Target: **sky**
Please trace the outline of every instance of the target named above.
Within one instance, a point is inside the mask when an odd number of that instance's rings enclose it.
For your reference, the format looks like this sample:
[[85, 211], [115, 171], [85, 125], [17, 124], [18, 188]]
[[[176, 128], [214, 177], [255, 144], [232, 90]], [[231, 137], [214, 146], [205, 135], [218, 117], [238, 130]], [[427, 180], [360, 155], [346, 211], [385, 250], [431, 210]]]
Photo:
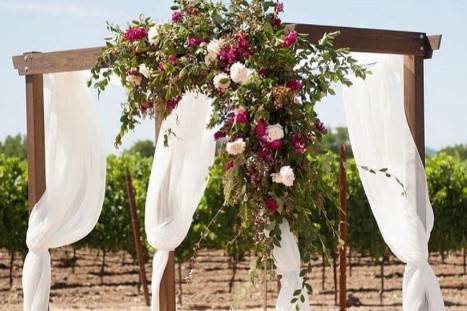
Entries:
[[[467, 143], [467, 97], [463, 94], [467, 85], [467, 1], [461, 0], [284, 0], [286, 10], [282, 19], [287, 22], [416, 31], [443, 35], [441, 50], [436, 52], [433, 58], [425, 62], [425, 109], [426, 145], [437, 150], [452, 144]], [[100, 46], [104, 44], [104, 38], [109, 34], [106, 29], [106, 21], [123, 25], [142, 14], [152, 17], [158, 22], [169, 21], [171, 0], [100, 0], [0, 0], [0, 141], [8, 136], [26, 132], [24, 77], [19, 77], [13, 68], [11, 57], [29, 51], [50, 51]], [[124, 100], [124, 91], [118, 87], [112, 87], [95, 103], [106, 137], [106, 151], [117, 152], [113, 147], [113, 140], [119, 128], [120, 103]], [[338, 90], [336, 95], [320, 103], [317, 108], [320, 118], [330, 127], [345, 126], [341, 94]], [[135, 132], [125, 138], [122, 148], [126, 148], [139, 139], [153, 139], [153, 120], [142, 122]]]

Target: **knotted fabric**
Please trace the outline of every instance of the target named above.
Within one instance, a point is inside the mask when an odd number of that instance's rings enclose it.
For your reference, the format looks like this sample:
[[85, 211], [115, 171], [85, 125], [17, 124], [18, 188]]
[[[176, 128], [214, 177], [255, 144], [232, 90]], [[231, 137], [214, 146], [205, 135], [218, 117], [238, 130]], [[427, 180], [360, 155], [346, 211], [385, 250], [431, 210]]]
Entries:
[[[400, 260], [406, 263], [403, 281], [403, 310], [408, 311], [417, 311], [421, 310], [438, 311], [444, 310], [444, 304], [438, 282], [428, 262], [428, 243], [434, 220], [432, 208], [429, 200], [424, 167], [407, 123], [404, 105], [403, 56], [378, 54], [356, 54], [357, 59], [362, 63], [372, 64], [370, 69], [373, 73], [364, 80], [353, 78], [353, 86], [344, 90], [345, 111], [350, 140], [362, 183], [373, 213], [383, 238], [390, 249]], [[376, 170], [388, 169], [374, 173], [365, 170], [362, 165]]]
[[[163, 121], [157, 142], [147, 195], [145, 215], [145, 229], [148, 241], [156, 250], [153, 260], [152, 291], [151, 310], [155, 311], [159, 310], [159, 294], [160, 282], [169, 257], [169, 252], [177, 247], [186, 236], [190, 227], [193, 215], [204, 192], [206, 186], [209, 167], [213, 164], [215, 151], [214, 129], [207, 128], [211, 113], [211, 100], [205, 95], [194, 93], [189, 93], [184, 96], [175, 110]], [[173, 134], [168, 135], [168, 146], [164, 146], [164, 136], [170, 128]]]
[[105, 186], [106, 162], [103, 137], [93, 104], [84, 80], [79, 72], [45, 75], [45, 145], [46, 167], [46, 190], [31, 212], [27, 234], [27, 244], [29, 251], [24, 262], [23, 273], [24, 311], [47, 311], [48, 307], [51, 277], [50, 257], [48, 249], [71, 244], [86, 236], [96, 224], [101, 211], [104, 198]]

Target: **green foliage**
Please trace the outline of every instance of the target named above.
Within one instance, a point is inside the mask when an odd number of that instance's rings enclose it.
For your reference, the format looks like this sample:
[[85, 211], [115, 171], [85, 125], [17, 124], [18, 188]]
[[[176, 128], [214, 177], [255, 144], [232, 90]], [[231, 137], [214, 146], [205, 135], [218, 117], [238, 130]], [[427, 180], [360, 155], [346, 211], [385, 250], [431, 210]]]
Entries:
[[373, 215], [363, 188], [356, 165], [354, 160], [348, 160], [346, 166], [347, 170], [348, 190], [348, 204], [347, 211], [349, 227], [349, 243], [352, 249], [364, 255], [370, 256], [376, 259], [386, 255], [388, 251], [387, 247], [380, 233], [375, 219]]
[[0, 155], [3, 155], [7, 157], [17, 157], [21, 159], [26, 159], [27, 154], [26, 137], [19, 134], [15, 136], [12, 136], [8, 135], [5, 139], [4, 142], [0, 142]]
[[322, 144], [323, 146], [323, 150], [329, 150], [335, 153], [335, 154], [339, 154], [339, 149], [342, 144], [346, 144], [346, 159], [353, 158], [352, 150], [350, 144], [347, 128], [345, 127], [338, 127], [328, 130], [327, 134], [323, 136]]
[[434, 226], [431, 234], [430, 243], [430, 250], [442, 252], [457, 250], [467, 247], [467, 160], [462, 161], [443, 152], [427, 160], [426, 169], [430, 196], [435, 218]]
[[154, 155], [155, 148], [154, 143], [152, 140], [140, 140], [133, 144], [133, 146], [126, 150], [125, 151], [124, 153], [133, 154], [139, 154], [141, 157], [146, 158], [153, 157]]
[[446, 147], [439, 152], [441, 153], [445, 153], [452, 156], [457, 158], [463, 161], [467, 160], [467, 144], [457, 144], [459, 145], [450, 146]]
[[78, 245], [86, 245], [91, 248], [100, 249], [107, 252], [112, 252], [124, 250], [135, 256], [135, 251], [132, 234], [131, 223], [129, 214], [128, 201], [125, 179], [127, 172], [130, 172], [132, 176], [138, 217], [140, 225], [140, 234], [143, 244], [146, 239], [144, 228], [144, 211], [146, 191], [151, 167], [152, 159], [148, 158], [143, 158], [139, 155], [125, 154], [119, 157], [112, 155], [107, 158], [106, 194], [101, 215], [95, 229]]
[[26, 232], [28, 220], [27, 195], [27, 176], [26, 169], [27, 165], [25, 161], [16, 157], [7, 157], [0, 153], [0, 248], [5, 248], [11, 251], [24, 253], [27, 250], [25, 241], [26, 239]]

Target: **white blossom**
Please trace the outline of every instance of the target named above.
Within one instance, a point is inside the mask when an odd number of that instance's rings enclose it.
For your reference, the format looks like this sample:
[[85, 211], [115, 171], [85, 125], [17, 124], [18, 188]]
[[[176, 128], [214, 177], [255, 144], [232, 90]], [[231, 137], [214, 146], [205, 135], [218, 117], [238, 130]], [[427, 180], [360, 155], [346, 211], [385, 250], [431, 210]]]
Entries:
[[246, 145], [246, 144], [242, 138], [239, 138], [232, 142], [227, 143], [226, 147], [226, 151], [230, 154], [233, 155], [237, 155], [243, 153], [245, 149]]
[[221, 49], [224, 44], [224, 41], [221, 39], [214, 39], [207, 45], [207, 50], [209, 55], [210, 54], [213, 56], [217, 57], [219, 54]]
[[221, 74], [218, 74], [214, 77], [213, 82], [216, 89], [224, 91], [230, 86], [231, 81], [228, 75], [224, 73], [219, 73]]
[[149, 44], [155, 45], [158, 43], [159, 39], [159, 26], [157, 25], [155, 25], [151, 27], [148, 32], [148, 41], [151, 43]]
[[244, 64], [237, 62], [231, 66], [230, 73], [231, 78], [235, 83], [243, 85], [249, 82], [252, 77], [254, 73], [254, 71], [247, 68]]
[[145, 64], [141, 64], [139, 67], [139, 71], [145, 78], [149, 79], [151, 75], [151, 73], [149, 69]]
[[295, 180], [295, 176], [293, 170], [290, 166], [284, 166], [280, 169], [279, 173], [275, 173], [271, 174], [272, 180], [275, 183], [281, 183], [288, 187], [292, 187]]
[[279, 124], [276, 124], [272, 125], [268, 125], [268, 127], [266, 129], [266, 134], [268, 142], [270, 142], [281, 139], [284, 137], [284, 132], [283, 127]]

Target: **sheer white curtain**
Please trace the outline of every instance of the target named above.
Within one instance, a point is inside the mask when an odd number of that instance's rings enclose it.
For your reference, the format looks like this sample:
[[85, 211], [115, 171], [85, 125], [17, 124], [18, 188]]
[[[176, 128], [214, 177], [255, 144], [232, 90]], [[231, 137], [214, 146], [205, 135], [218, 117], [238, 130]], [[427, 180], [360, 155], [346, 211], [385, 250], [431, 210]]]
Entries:
[[48, 311], [51, 274], [50, 257], [48, 249], [70, 244], [81, 239], [93, 229], [101, 212], [105, 189], [106, 157], [103, 149], [104, 143], [94, 107], [85, 82], [79, 72], [45, 75], [45, 139], [46, 167], [46, 191], [31, 212], [27, 234], [27, 244], [29, 251], [24, 262], [23, 273], [24, 311]]
[[[404, 186], [407, 195], [402, 194], [403, 190], [393, 177], [386, 177], [384, 173], [373, 174], [359, 167], [360, 176], [374, 216], [385, 241], [393, 253], [406, 264], [403, 282], [403, 309], [407, 311], [429, 310], [434, 311], [444, 310], [444, 304], [437, 279], [428, 263], [428, 242], [433, 224], [434, 218], [428, 194], [424, 168], [413, 139], [405, 116], [403, 86], [403, 57], [398, 55], [368, 54], [356, 54], [356, 58], [362, 63], [370, 64], [371, 75], [365, 80], [353, 79], [354, 86], [344, 89], [344, 99], [347, 124], [352, 148], [357, 165], [378, 169], [387, 168], [389, 173], [398, 178]], [[426, 219], [426, 227], [417, 212], [417, 208], [422, 211]]]
[[298, 305], [301, 311], [305, 311], [310, 310], [308, 296], [306, 288], [304, 288], [302, 293], [305, 297], [305, 301], [301, 302], [300, 298], [296, 303], [291, 303], [294, 291], [302, 288], [303, 278], [300, 277], [301, 263], [300, 255], [296, 237], [291, 231], [289, 224], [285, 219], [280, 226], [281, 234], [281, 238], [280, 247], [275, 246], [273, 250], [273, 255], [277, 270], [277, 274], [281, 276], [281, 288], [276, 303], [276, 310], [281, 311], [291, 311], [296, 310], [296, 306]]
[[[174, 250], [183, 240], [187, 234], [191, 224], [193, 215], [205, 190], [209, 168], [214, 160], [215, 150], [214, 129], [206, 129], [211, 113], [211, 100], [203, 94], [188, 93], [182, 99], [178, 106], [167, 119], [163, 121], [157, 142], [147, 195], [145, 217], [145, 229], [149, 243], [157, 250], [153, 258], [152, 293], [151, 311], [159, 310], [159, 291], [160, 283], [169, 255], [169, 251]], [[176, 136], [170, 135], [168, 141], [168, 147], [164, 146], [163, 136], [167, 129], [171, 129]]]

